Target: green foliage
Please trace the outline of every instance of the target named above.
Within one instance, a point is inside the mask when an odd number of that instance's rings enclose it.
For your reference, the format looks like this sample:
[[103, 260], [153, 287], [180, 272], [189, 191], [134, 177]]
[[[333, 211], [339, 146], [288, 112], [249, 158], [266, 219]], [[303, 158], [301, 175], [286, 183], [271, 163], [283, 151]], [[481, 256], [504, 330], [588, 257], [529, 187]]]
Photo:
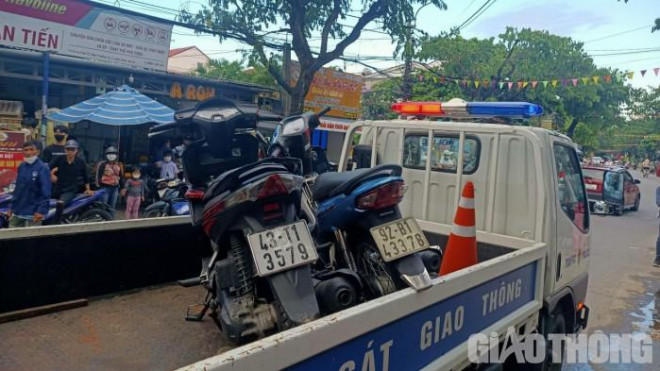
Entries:
[[[302, 109], [304, 98], [310, 87], [315, 73], [323, 66], [341, 57], [348, 46], [358, 40], [364, 27], [375, 21], [379, 21], [378, 26], [391, 37], [397, 46], [397, 53], [405, 42], [409, 22], [413, 17], [414, 7], [426, 4], [431, 4], [440, 9], [447, 9], [443, 0], [319, 0], [312, 1], [293, 0], [211, 0], [196, 15], [183, 10], [180, 15], [181, 20], [217, 34], [220, 40], [233, 39], [246, 43], [252, 47], [251, 60], [261, 64], [285, 91], [291, 95], [292, 112], [296, 112]], [[280, 70], [272, 64], [266, 50], [282, 51], [285, 40], [282, 34], [289, 34], [292, 48], [301, 67], [300, 76], [295, 83], [285, 80]], [[355, 8], [360, 8], [361, 14], [357, 20], [345, 21], [347, 17], [353, 16]], [[320, 45], [318, 49], [311, 46], [309, 40], [320, 35]], [[333, 47], [329, 45], [330, 41], [337, 42]]]
[[[565, 132], [574, 131], [577, 143], [590, 147], [600, 146], [597, 137], [602, 130], [623, 120], [620, 115], [622, 106], [628, 98], [629, 87], [614, 78], [610, 84], [603, 81], [603, 75], [615, 75], [618, 71], [596, 67], [592, 59], [583, 49], [583, 44], [570, 38], [550, 34], [546, 31], [538, 31], [527, 29], [520, 30], [509, 27], [496, 39], [466, 39], [460, 36], [440, 36], [427, 38], [423, 41], [417, 59], [442, 61], [441, 69], [421, 71], [424, 80], [414, 82], [413, 100], [445, 100], [456, 97], [471, 101], [528, 101], [542, 105], [546, 113], [553, 116], [555, 122], [566, 123], [559, 127]], [[455, 84], [449, 81], [443, 84], [436, 82], [440, 75], [468, 82], [467, 86]], [[563, 86], [562, 79], [578, 77], [578, 87], [569, 80], [567, 86]], [[517, 83], [512, 90], [505, 85], [501, 89], [498, 82], [510, 82]], [[517, 84], [520, 80], [530, 82], [527, 87], [520, 89]], [[599, 84], [594, 83], [592, 76], [599, 76]], [[557, 88], [552, 86], [552, 79], [558, 79]], [[537, 81], [537, 87], [532, 89], [531, 80]], [[548, 81], [547, 88], [542, 85], [542, 80]], [[588, 84], [584, 84], [581, 78], [588, 78]], [[474, 80], [479, 80], [479, 87], [475, 86]]]
[[228, 80], [251, 83], [268, 86], [275, 87], [277, 86], [276, 82], [264, 67], [258, 64], [247, 67], [240, 62], [236, 61], [228, 61], [224, 59], [219, 59], [217, 60], [213, 60], [206, 66], [198, 68], [197, 72], [202, 76], [215, 79], [221, 79]]

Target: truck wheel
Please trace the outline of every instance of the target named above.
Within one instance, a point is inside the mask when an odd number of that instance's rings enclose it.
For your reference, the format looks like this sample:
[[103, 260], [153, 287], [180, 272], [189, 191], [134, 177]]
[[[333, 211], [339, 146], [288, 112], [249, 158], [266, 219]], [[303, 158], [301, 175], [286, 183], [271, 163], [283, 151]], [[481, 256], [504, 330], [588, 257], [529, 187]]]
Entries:
[[95, 222], [110, 221], [114, 219], [111, 214], [105, 210], [98, 208], [93, 208], [87, 210], [83, 212], [80, 218], [80, 222], [85, 223]]
[[566, 335], [566, 321], [563, 314], [560, 312], [556, 312], [546, 317], [541, 329], [546, 342], [546, 357], [543, 363], [529, 365], [528, 369], [534, 371], [560, 371], [562, 368], [565, 355], [565, 344], [563, 340], [562, 341], [559, 355], [554, 356], [551, 343], [548, 339], [548, 334], [553, 334]]
[[638, 195], [636, 199], [636, 201], [634, 207], [633, 206], [632, 211], [636, 211], [635, 212], [639, 210], [640, 202], [641, 197]]

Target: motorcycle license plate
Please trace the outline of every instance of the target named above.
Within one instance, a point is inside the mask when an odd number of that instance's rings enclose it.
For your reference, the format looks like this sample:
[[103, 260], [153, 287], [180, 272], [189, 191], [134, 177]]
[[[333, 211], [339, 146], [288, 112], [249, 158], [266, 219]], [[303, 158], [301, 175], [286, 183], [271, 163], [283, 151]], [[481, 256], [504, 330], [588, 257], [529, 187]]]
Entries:
[[305, 221], [301, 220], [291, 224], [278, 227], [272, 229], [247, 235], [249, 245], [252, 252], [258, 275], [263, 277], [315, 261], [318, 257], [313, 241]]
[[597, 185], [595, 184], [585, 184], [585, 188], [588, 190], [597, 190]]
[[379, 250], [384, 261], [389, 262], [422, 250], [429, 248], [429, 244], [423, 232], [414, 218], [407, 218], [374, 227], [369, 230]]

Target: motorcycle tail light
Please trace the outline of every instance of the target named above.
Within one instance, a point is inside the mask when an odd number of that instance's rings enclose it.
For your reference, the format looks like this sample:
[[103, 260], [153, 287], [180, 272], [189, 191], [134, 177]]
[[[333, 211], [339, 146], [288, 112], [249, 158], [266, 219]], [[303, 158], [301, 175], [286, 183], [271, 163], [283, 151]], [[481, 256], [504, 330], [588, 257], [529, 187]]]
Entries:
[[356, 207], [360, 209], [371, 209], [376, 210], [397, 205], [402, 199], [407, 188], [403, 181], [394, 181], [396, 182], [389, 183], [379, 187], [359, 197], [356, 201]]
[[279, 175], [270, 175], [262, 186], [257, 195], [257, 199], [261, 199], [274, 196], [285, 195], [289, 193], [289, 189], [284, 183], [282, 179]]
[[204, 190], [200, 189], [191, 189], [187, 190], [184, 197], [189, 200], [202, 200], [204, 195]]

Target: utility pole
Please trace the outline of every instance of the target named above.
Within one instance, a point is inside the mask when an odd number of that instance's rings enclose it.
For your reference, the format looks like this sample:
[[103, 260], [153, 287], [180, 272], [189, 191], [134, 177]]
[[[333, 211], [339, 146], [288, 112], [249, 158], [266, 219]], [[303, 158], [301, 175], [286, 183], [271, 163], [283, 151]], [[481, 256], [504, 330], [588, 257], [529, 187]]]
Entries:
[[[282, 67], [283, 69], [282, 74], [285, 81], [289, 84], [291, 83], [291, 47], [289, 43], [285, 43], [283, 46], [283, 62]], [[291, 107], [291, 97], [285, 89], [281, 88], [281, 94], [284, 113], [285, 116], [289, 116]]]
[[402, 98], [405, 102], [411, 100], [412, 96], [412, 78], [411, 74], [412, 70], [412, 59], [414, 51], [413, 46], [413, 42], [412, 38], [413, 34], [412, 30], [413, 28], [411, 19], [406, 24], [406, 43], [404, 47], [404, 71], [402, 85], [401, 89], [402, 93]]

